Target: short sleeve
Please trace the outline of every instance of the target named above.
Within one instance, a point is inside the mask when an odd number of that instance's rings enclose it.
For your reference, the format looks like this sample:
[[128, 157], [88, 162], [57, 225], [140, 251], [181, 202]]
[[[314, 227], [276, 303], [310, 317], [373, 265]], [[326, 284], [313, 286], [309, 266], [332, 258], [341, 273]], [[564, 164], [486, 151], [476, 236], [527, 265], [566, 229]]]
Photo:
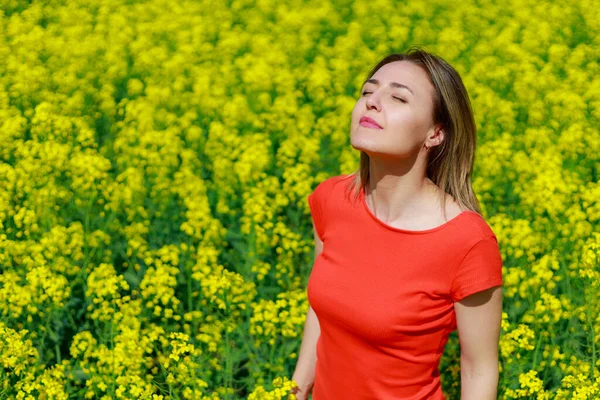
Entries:
[[316, 186], [312, 193], [309, 194], [307, 198], [315, 229], [320, 240], [324, 241], [325, 230], [327, 223], [327, 210], [326, 206], [331, 196], [333, 188], [337, 182], [345, 176], [341, 175], [327, 178]]
[[308, 200], [309, 206], [311, 213], [314, 226], [317, 234], [320, 240], [323, 241], [323, 230], [324, 232], [322, 213], [322, 208], [324, 199], [320, 195], [321, 189], [318, 185], [317, 188], [308, 196]]
[[482, 239], [473, 246], [467, 253], [459, 266], [452, 283], [451, 290], [451, 296], [454, 302], [458, 301], [470, 295], [489, 288], [497, 286], [502, 286], [502, 267], [503, 263], [497, 239], [495, 235], [490, 235]]

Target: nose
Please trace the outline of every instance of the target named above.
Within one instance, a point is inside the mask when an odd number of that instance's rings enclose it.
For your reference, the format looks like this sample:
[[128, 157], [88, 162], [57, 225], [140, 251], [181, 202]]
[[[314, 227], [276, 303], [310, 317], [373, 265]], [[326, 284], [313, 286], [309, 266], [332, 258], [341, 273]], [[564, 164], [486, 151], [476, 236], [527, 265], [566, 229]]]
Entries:
[[376, 96], [376, 92], [374, 92], [367, 98], [366, 103], [366, 105], [368, 110], [375, 109], [379, 111], [380, 110], [380, 106], [378, 96]]

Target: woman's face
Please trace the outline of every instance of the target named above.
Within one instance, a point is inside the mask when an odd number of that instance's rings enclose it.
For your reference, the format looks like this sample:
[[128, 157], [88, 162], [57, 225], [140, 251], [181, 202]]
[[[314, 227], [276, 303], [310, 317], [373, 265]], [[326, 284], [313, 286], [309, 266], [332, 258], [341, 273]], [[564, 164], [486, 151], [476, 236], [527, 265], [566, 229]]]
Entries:
[[[426, 73], [422, 68], [407, 61], [396, 61], [387, 64], [380, 68], [364, 85], [361, 90], [361, 94], [352, 112], [351, 131], [351, 144], [353, 148], [364, 151], [370, 156], [376, 155], [388, 157], [403, 158], [413, 156], [420, 151], [425, 151], [424, 142], [429, 146], [437, 144], [434, 139], [426, 140], [434, 130], [432, 117], [434, 105], [433, 101], [434, 87], [430, 82]], [[364, 117], [368, 117], [374, 120], [381, 128], [374, 127], [360, 121]]]

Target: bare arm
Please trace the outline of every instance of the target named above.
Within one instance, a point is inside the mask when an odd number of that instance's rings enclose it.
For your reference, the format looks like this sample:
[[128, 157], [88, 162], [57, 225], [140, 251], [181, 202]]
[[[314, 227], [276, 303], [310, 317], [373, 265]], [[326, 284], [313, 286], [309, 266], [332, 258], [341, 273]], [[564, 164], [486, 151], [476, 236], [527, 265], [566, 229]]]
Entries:
[[[308, 309], [300, 351], [296, 367], [294, 372], [292, 378], [299, 386], [291, 393], [295, 393], [298, 399], [308, 399], [308, 395], [312, 388], [314, 383], [316, 362], [317, 361], [316, 352], [316, 344], [320, 334], [320, 327], [319, 322], [315, 313], [310, 304]], [[315, 259], [323, 251], [323, 243], [318, 236], [313, 224], [313, 229], [315, 241]]]
[[502, 303], [502, 287], [498, 286], [474, 294], [455, 303], [456, 314], [461, 352], [461, 400], [493, 400], [497, 399], [497, 387], [499, 379], [498, 348], [501, 325]]

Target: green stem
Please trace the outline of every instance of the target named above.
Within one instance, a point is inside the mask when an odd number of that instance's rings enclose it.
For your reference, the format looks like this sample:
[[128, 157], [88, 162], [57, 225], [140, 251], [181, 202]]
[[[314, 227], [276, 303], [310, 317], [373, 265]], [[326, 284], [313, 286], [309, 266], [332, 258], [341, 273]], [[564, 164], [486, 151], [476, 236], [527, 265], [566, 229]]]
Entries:
[[[113, 358], [112, 363], [112, 367], [114, 368], [114, 343], [113, 336], [114, 338], [113, 324], [111, 320], [110, 325], [110, 333], [111, 353], [111, 357]], [[112, 378], [111, 381], [111, 394], [116, 392], [115, 391], [115, 383], [116, 377], [114, 373], [114, 369], [113, 368], [111, 371]]]
[[538, 334], [538, 339], [537, 339], [534, 351], [533, 364], [533, 369], [536, 369], [537, 365], [537, 360], [540, 348], [540, 343], [542, 339], [542, 335], [540, 334]]
[[229, 335], [228, 330], [226, 325], [225, 327], [225, 362], [225, 375], [224, 380], [225, 398], [229, 400], [229, 396], [228, 389], [230, 380], [229, 379], [229, 367], [230, 369], [229, 363], [230, 359], [229, 344]]
[[58, 343], [59, 342], [55, 342], [55, 352], [58, 364], [61, 364], [61, 360], [60, 349]]
[[188, 308], [188, 312], [192, 312], [193, 310], [192, 297], [192, 275], [191, 271], [188, 271], [187, 278], [187, 292]]
[[69, 312], [68, 314], [67, 312], [67, 317], [68, 317], [70, 324], [71, 322], [71, 327], [77, 332], [78, 332], [77, 327], [78, 329], [78, 326], [74, 320], [73, 316], [70, 314], [73, 314]]
[[593, 318], [591, 314], [591, 301], [588, 297], [589, 291], [586, 291], [586, 295], [587, 305], [586, 309], [587, 313], [587, 318], [588, 326], [590, 330], [591, 337], [592, 353], [591, 378], [593, 384], [596, 381], [594, 376], [596, 360], [595, 340], [595, 336], [594, 325], [592, 322]]
[[[231, 373], [230, 356], [231, 354], [229, 350], [229, 333], [228, 329], [229, 325], [227, 322], [224, 329], [225, 336], [224, 340], [225, 354], [225, 374], [224, 381], [225, 399], [229, 399], [230, 397], [228, 389], [232, 386], [232, 382], [233, 378]], [[228, 300], [226, 293], [223, 292], [222, 299], [225, 305], [225, 309], [224, 312], [228, 320], [230, 316], [228, 315], [229, 308]]]

